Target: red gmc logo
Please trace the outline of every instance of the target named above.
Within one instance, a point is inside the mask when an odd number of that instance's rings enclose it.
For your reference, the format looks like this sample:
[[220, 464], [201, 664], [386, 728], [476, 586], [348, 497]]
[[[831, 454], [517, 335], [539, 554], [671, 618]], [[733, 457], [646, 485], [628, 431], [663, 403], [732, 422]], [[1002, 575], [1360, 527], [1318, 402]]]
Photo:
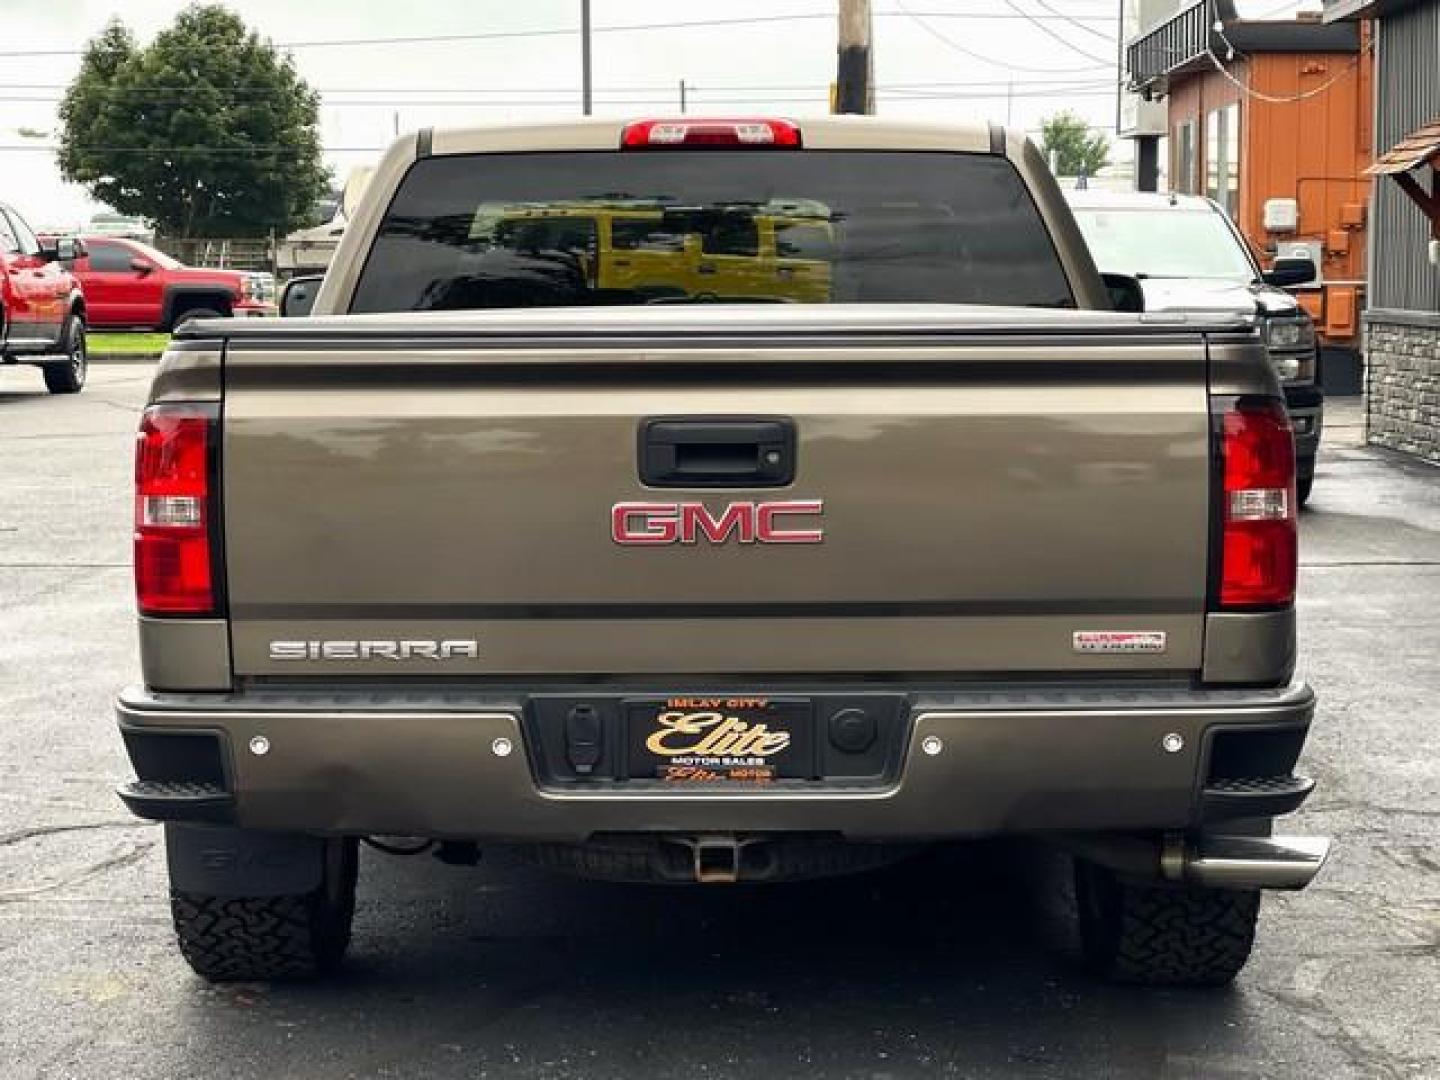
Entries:
[[798, 519], [807, 518], [818, 519], [823, 513], [823, 500], [797, 500], [769, 502], [733, 502], [717, 513], [700, 502], [621, 502], [612, 507], [612, 539], [620, 545], [655, 545], [711, 543], [722, 544], [732, 539], [742, 544], [817, 544], [823, 542], [824, 530], [818, 522], [810, 522], [808, 527]]

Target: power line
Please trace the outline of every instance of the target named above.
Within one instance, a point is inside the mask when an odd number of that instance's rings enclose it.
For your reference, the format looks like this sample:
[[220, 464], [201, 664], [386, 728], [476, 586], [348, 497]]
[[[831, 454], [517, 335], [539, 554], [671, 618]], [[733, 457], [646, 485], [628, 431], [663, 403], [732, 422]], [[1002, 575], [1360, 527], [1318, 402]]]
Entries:
[[[886, 100], [918, 102], [933, 101], [998, 101], [1008, 97], [1042, 99], [1060, 95], [1066, 98], [1108, 98], [1114, 94], [1113, 87], [1076, 86], [1008, 92], [1004, 89], [961, 91], [911, 89], [907, 90], [877, 90], [878, 95]], [[235, 147], [144, 147], [82, 146], [74, 148], [83, 151], [134, 154], [170, 154], [193, 153], [243, 154], [295, 153], [297, 148], [281, 146]], [[448, 107], [482, 109], [529, 107], [573, 109], [570, 102], [516, 99], [463, 102], [412, 102], [378, 101], [349, 103], [359, 106], [392, 109], [408, 107]], [[761, 97], [733, 97], [711, 96], [691, 86], [692, 103], [703, 105], [764, 106], [778, 104], [817, 104], [826, 101], [829, 88], [817, 87], [811, 94]], [[596, 99], [598, 104], [635, 106], [670, 105], [670, 97], [643, 100], [619, 101]], [[0, 145], [0, 151], [57, 151], [62, 148], [52, 144], [29, 144]], [[324, 153], [361, 152], [382, 152], [386, 147], [328, 147], [321, 147]]]
[[[901, 12], [906, 15], [918, 26], [931, 36], [953, 50], [972, 59], [994, 66], [1017, 72], [1028, 73], [1075, 74], [1100, 70], [1096, 67], [1057, 69], [1052, 67], [1034, 68], [996, 60], [961, 45], [929, 24], [923, 17], [907, 8], [901, 0], [896, 0]], [[1107, 60], [1103, 66], [1105, 70], [1110, 70], [1114, 65]]]
[[[509, 86], [494, 86], [483, 88], [455, 88], [432, 86], [404, 87], [370, 86], [316, 87], [316, 91], [323, 94], [376, 93], [481, 93], [502, 92], [525, 93], [573, 93], [573, 87]], [[926, 81], [915, 83], [886, 83], [887, 86], [949, 86], [1006, 85], [1009, 80], [1003, 76], [983, 79]], [[779, 90], [809, 87], [816, 83], [784, 83], [762, 84], [721, 82], [710, 85], [723, 89], [744, 89]], [[0, 90], [35, 90], [66, 91], [68, 83], [0, 83]], [[642, 85], [605, 87], [605, 92], [642, 91], [674, 91], [674, 85], [669, 82]], [[273, 86], [261, 84], [241, 84], [225, 88], [227, 92], [261, 91], [273, 93]], [[1027, 81], [1036, 84], [1074, 81], [1074, 76], [1061, 74], [1048, 79], [1038, 77]], [[150, 84], [132, 89], [168, 92], [190, 88]]]
[[[1045, 0], [1034, 0], [1037, 4], [1053, 18], [1066, 22], [1082, 31], [1093, 35], [1110, 45], [1114, 45], [1118, 35], [1105, 33], [1085, 24], [1080, 18], [1059, 12]], [[1113, 25], [1113, 21], [1107, 16], [1103, 18], [1107, 25]]]
[[[914, 11], [922, 17], [936, 19], [1013, 19], [1017, 16], [1000, 12], [988, 11], [982, 12]], [[1063, 21], [1085, 21], [1109, 24], [1115, 23], [1115, 13], [1102, 4], [1104, 11], [1078, 12], [1065, 15], [1036, 16], [1040, 18], [1053, 18]], [[905, 15], [905, 10], [875, 12], [877, 17], [895, 17]], [[988, 6], [992, 0], [983, 0]]]
[[[567, 27], [509, 31], [493, 31], [464, 34], [445, 34], [396, 37], [328, 39], [277, 42], [280, 48], [297, 49], [412, 44], [435, 44], [564, 36], [576, 36], [580, 27]], [[591, 27], [592, 34], [640, 32], [660, 30], [750, 26], [785, 22], [834, 20], [834, 12], [816, 12], [624, 24]], [[1014, 19], [1019, 16], [984, 12], [926, 12], [924, 17], [966, 20]], [[83, 55], [84, 49], [0, 51], [0, 57], [47, 57]], [[911, 14], [903, 10], [899, 12], [875, 12], [876, 17], [893, 17]], [[1108, 22], [1108, 16], [1091, 15], [1073, 17]]]
[[1115, 91], [1113, 84], [1102, 88], [1079, 88], [1046, 92], [1022, 90], [1010, 92], [1003, 90], [957, 94], [939, 93], [930, 93], [918, 91], [900, 95], [886, 94], [885, 97], [896, 97], [900, 100], [999, 100], [1009, 98], [1022, 98], [1041, 99], [1060, 96], [1066, 99], [1080, 97], [1113, 98]]
[[1114, 60], [1098, 57], [1076, 45], [1060, 34], [1054, 31], [1043, 22], [1020, 7], [1012, 0], [1005, 0], [1007, 6], [1017, 13], [1021, 15], [1030, 23], [1053, 40], [1084, 58], [1094, 61], [1107, 67], [1114, 67]]
[[1300, 102], [1317, 96], [1326, 92], [1343, 80], [1347, 78], [1358, 69], [1363, 52], [1357, 55], [1343, 70], [1320, 85], [1309, 90], [1294, 95], [1282, 96], [1271, 95], [1254, 89], [1231, 73], [1214, 53], [1207, 50], [1207, 55], [1220, 75], [1235, 86], [1248, 97], [1270, 104], [1287, 104]]
[[[571, 88], [553, 90], [542, 88], [455, 91], [467, 97], [402, 97], [397, 95], [423, 92], [377, 89], [370, 91], [350, 91], [346, 93], [382, 95], [377, 98], [324, 98], [322, 108], [373, 107], [454, 107], [511, 105], [550, 105], [570, 107], [569, 100], [522, 97], [495, 98], [495, 94], [551, 94], [573, 96]], [[945, 97], [1044, 96], [1102, 87], [1114, 91], [1109, 81], [1092, 80], [1078, 84], [1073, 78], [1014, 90], [1013, 83], [1003, 81], [891, 84], [877, 86], [877, 91], [897, 96], [916, 95]], [[810, 100], [814, 96], [826, 97], [829, 87], [818, 83], [765, 86], [725, 85], [710, 87], [689, 86], [690, 91], [710, 102], [763, 103], [770, 101]], [[671, 87], [598, 90], [596, 99], [611, 105], [635, 105], [671, 101], [674, 92]], [[139, 107], [195, 103], [195, 93], [182, 94], [173, 90], [166, 96], [149, 96], [135, 103]], [[59, 95], [0, 95], [0, 103], [53, 103], [61, 99]]]
[[[143, 154], [172, 155], [191, 153], [208, 154], [253, 154], [258, 155], [281, 154], [293, 154], [308, 152], [308, 148], [279, 145], [269, 146], [229, 147], [198, 146], [180, 147], [149, 147], [93, 146], [76, 146], [70, 149], [82, 152], [126, 153]], [[0, 145], [0, 151], [34, 151], [55, 152], [62, 148], [52, 144], [18, 145]], [[386, 146], [372, 147], [321, 147], [321, 153], [372, 152], [384, 152]]]
[[[351, 47], [379, 44], [443, 43], [448, 42], [528, 37], [572, 35], [579, 33], [579, 28], [562, 29], [558, 28], [529, 31], [502, 31], [457, 35], [431, 35], [411, 37], [316, 40], [279, 43], [285, 48]], [[592, 34], [638, 32], [671, 29], [711, 28], [731, 26], [740, 27], [762, 24], [835, 19], [834, 12], [815, 12], [642, 23], [591, 27]], [[926, 12], [926, 17], [965, 20], [1016, 19], [1022, 15], [985, 12]], [[894, 17], [905, 12], [874, 12], [876, 18]], [[1109, 16], [1086, 16], [1093, 21], [1109, 21]]]
[[[500, 86], [472, 88], [370, 86], [366, 87], [325, 87], [311, 88], [323, 96], [345, 94], [375, 94], [388, 95], [411, 94], [445, 94], [468, 95], [505, 93], [573, 95], [574, 87]], [[883, 83], [876, 86], [883, 89], [1006, 86], [1014, 81], [1003, 76], [988, 79]], [[740, 91], [777, 91], [811, 89], [819, 83], [789, 83], [759, 84], [722, 82], [708, 84], [711, 90]], [[150, 85], [108, 88], [106, 93], [142, 96], [186, 93], [188, 100], [194, 93], [194, 87]], [[51, 92], [43, 100], [59, 100], [68, 89], [68, 84], [50, 83], [0, 83], [0, 91], [18, 90]], [[229, 96], [270, 96], [276, 93], [272, 85], [241, 85], [227, 87], [207, 86], [207, 90]], [[642, 93], [673, 94], [674, 86], [668, 83], [596, 88], [599, 93]], [[1048, 79], [1039, 77], [1025, 80], [1030, 85], [1073, 84], [1076, 76], [1060, 74]]]
[[[894, 101], [991, 101], [1005, 98], [1112, 97], [1115, 88], [1106, 83], [1075, 86], [1057, 86], [1040, 89], [1012, 89], [1004, 87], [966, 90], [911, 88], [877, 88], [877, 94]], [[561, 100], [512, 98], [464, 101], [423, 99], [406, 101], [387, 98], [328, 103], [324, 108], [377, 108], [386, 110], [451, 108], [456, 109], [534, 108], [573, 109], [573, 103]], [[828, 98], [828, 87], [817, 86], [807, 93], [762, 94], [729, 97], [687, 84], [687, 93], [693, 105], [742, 105], [760, 108], [786, 104], [822, 103]], [[650, 97], [619, 99], [596, 96], [595, 102], [601, 105], [647, 110], [653, 106], [670, 106], [673, 102], [673, 92]], [[0, 104], [12, 100], [0, 96]]]

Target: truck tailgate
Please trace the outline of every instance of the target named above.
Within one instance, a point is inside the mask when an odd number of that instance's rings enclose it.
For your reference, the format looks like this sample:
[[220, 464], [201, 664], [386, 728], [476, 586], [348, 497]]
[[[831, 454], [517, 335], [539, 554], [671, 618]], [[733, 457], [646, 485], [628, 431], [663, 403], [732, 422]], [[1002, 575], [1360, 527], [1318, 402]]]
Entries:
[[[1200, 668], [1207, 571], [1209, 460], [1205, 335], [1188, 327], [1116, 327], [1117, 317], [1025, 311], [1019, 332], [960, 315], [907, 327], [899, 315], [824, 332], [794, 316], [656, 313], [609, 313], [583, 334], [536, 333], [525, 319], [427, 322], [425, 334], [345, 319], [346, 331], [238, 334], [226, 345], [223, 458], [227, 590], [235, 670], [241, 676], [541, 675], [1181, 672]], [[641, 482], [639, 434], [643, 420], [739, 418], [793, 421], [795, 480], [781, 487], [649, 487]], [[751, 543], [737, 522], [687, 543], [618, 544], [612, 532], [616, 504], [699, 505], [718, 523], [733, 503], [822, 502], [823, 512], [788, 518], [791, 526], [824, 529], [821, 543]], [[430, 642], [477, 643], [438, 652]]]

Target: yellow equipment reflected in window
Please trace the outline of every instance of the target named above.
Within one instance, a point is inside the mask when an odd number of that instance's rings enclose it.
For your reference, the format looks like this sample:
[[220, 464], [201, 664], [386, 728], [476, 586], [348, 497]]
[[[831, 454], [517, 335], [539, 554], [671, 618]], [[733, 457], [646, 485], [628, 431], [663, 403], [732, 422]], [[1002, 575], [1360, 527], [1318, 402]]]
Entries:
[[655, 302], [709, 300], [823, 303], [831, 300], [831, 261], [834, 237], [827, 210], [815, 204], [783, 204], [771, 207], [673, 207], [578, 203], [537, 205], [482, 205], [476, 212], [469, 239], [483, 249], [518, 252], [531, 258], [570, 261], [590, 289], [622, 290]]

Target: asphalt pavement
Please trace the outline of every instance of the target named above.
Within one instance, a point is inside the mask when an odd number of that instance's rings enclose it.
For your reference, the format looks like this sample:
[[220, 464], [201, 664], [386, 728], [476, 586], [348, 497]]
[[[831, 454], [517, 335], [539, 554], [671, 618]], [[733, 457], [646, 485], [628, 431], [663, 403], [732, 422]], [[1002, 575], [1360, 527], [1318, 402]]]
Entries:
[[1434, 707], [1440, 685], [1440, 471], [1361, 446], [1353, 402], [1335, 407], [1310, 510], [1302, 518], [1302, 665], [1323, 698], [1305, 762], [1320, 784], [1293, 830], [1336, 835], [1338, 852], [1310, 890], [1267, 898], [1256, 955], [1233, 989], [1212, 993], [1108, 988], [1077, 971], [1063, 861], [996, 844], [945, 852], [882, 873], [818, 884], [751, 888], [646, 888], [578, 882], [495, 857], [470, 870], [364, 852], [353, 958], [345, 978], [324, 984], [209, 986], [189, 973], [172, 944], [160, 830], [129, 818], [111, 792], [128, 770], [109, 708], [113, 691], [138, 673], [128, 560], [132, 439], [149, 365], [97, 366], [83, 395], [49, 397], [34, 368], [0, 368], [0, 1063], [6, 1079], [55, 1078], [630, 1077], [1306, 1077], [1440, 1077], [1440, 774]]

